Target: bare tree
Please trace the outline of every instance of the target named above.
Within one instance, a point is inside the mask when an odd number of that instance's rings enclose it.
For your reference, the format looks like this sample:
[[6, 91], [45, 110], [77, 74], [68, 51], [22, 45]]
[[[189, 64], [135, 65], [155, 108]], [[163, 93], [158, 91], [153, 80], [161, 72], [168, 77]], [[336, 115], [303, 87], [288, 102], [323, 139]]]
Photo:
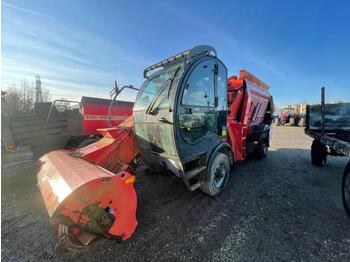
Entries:
[[20, 114], [21, 110], [22, 98], [23, 95], [21, 91], [15, 87], [10, 87], [6, 92], [3, 100], [1, 110], [2, 108], [2, 113], [7, 116], [12, 116]]
[[[10, 117], [15, 116], [32, 114], [34, 112], [35, 98], [35, 88], [34, 84], [30, 85], [26, 79], [23, 79], [21, 83], [19, 88], [15, 85], [7, 89], [2, 98], [3, 103], [1, 108], [2, 114]], [[51, 98], [50, 93], [48, 89], [43, 89], [43, 102], [49, 102]]]
[[42, 94], [43, 103], [44, 102], [49, 102], [51, 101], [51, 97], [50, 93], [48, 89], [43, 89]]
[[25, 79], [24, 78], [21, 84], [21, 88], [23, 93], [23, 96], [21, 102], [21, 111], [26, 114], [28, 113], [32, 113], [32, 111], [34, 107], [34, 100], [35, 92], [33, 88], [29, 86], [28, 81]]

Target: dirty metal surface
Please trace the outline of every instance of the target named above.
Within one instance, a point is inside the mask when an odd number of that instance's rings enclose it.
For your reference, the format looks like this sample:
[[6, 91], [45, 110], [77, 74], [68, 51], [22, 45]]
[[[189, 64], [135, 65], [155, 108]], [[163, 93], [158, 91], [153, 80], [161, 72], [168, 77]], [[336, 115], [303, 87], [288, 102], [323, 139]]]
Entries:
[[109, 235], [118, 236], [124, 239], [130, 238], [137, 225], [136, 216], [136, 211], [137, 199], [133, 184], [134, 178], [127, 172], [121, 172], [116, 175], [100, 167], [78, 158], [70, 157], [67, 151], [62, 150], [51, 152], [43, 156], [39, 161], [38, 186], [52, 222], [55, 228], [61, 224], [77, 228], [100, 235]]

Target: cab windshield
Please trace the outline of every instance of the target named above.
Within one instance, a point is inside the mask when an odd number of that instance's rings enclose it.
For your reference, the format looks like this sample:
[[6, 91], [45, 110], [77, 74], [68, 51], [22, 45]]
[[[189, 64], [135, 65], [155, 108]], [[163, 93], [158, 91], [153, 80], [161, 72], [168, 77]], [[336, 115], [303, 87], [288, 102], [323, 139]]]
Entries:
[[172, 66], [159, 71], [154, 74], [148, 79], [144, 82], [140, 90], [136, 100], [135, 106], [135, 110], [140, 111], [147, 110], [155, 98], [157, 106], [158, 108], [160, 103], [164, 106], [165, 104], [169, 104], [168, 96], [160, 95], [166, 93], [168, 94], [170, 86], [172, 83], [175, 76], [177, 81], [183, 72], [178, 72], [183, 68], [183, 64], [176, 64]]

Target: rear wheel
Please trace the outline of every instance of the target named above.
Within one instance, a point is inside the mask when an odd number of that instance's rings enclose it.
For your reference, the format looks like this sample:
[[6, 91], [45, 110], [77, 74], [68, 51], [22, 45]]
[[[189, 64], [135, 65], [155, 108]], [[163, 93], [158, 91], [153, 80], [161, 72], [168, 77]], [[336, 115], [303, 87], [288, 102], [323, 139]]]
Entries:
[[256, 152], [256, 158], [261, 159], [266, 158], [266, 157], [268, 153], [268, 143], [266, 142], [261, 142], [258, 147], [257, 151]]
[[325, 162], [326, 164], [327, 156], [327, 150], [326, 146], [317, 140], [313, 140], [313, 142], [311, 148], [311, 155], [312, 163], [315, 165], [320, 166], [324, 166]]
[[350, 218], [350, 161], [349, 161], [346, 167], [343, 175], [342, 184], [342, 194], [343, 204], [345, 211], [349, 218]]
[[209, 166], [207, 170], [207, 179], [201, 186], [201, 190], [205, 193], [209, 195], [214, 196], [218, 195], [223, 189], [226, 185], [229, 177], [230, 169], [230, 165], [228, 157], [226, 154], [218, 152], [214, 157], [213, 160]]

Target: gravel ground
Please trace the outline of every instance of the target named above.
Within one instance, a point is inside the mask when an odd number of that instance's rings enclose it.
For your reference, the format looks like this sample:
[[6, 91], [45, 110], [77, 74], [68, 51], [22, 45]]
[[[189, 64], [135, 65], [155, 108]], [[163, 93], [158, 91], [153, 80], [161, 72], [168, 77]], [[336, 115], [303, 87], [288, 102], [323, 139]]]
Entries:
[[117, 260], [124, 261], [172, 261], [176, 260], [191, 261], [281, 261], [285, 260], [308, 261], [350, 261], [350, 223], [343, 210], [341, 200], [341, 175], [348, 159], [330, 157], [327, 166], [322, 168], [312, 166], [310, 162], [310, 151], [311, 139], [304, 134], [302, 128], [292, 127], [274, 127], [272, 143], [268, 157], [263, 160], [247, 160], [236, 164], [226, 190], [219, 197], [211, 198], [198, 191], [188, 193], [181, 181], [163, 174], [147, 175], [138, 174], [136, 186], [138, 197], [138, 228], [131, 239], [120, 243], [110, 240], [97, 250], [83, 253], [54, 253], [53, 249], [56, 242], [46, 211], [35, 184], [35, 169], [31, 166], [16, 172], [2, 171], [2, 212], [1, 216], [2, 224], [2, 261], [41, 261], [45, 260], [64, 261], [78, 260], [85, 261]]

